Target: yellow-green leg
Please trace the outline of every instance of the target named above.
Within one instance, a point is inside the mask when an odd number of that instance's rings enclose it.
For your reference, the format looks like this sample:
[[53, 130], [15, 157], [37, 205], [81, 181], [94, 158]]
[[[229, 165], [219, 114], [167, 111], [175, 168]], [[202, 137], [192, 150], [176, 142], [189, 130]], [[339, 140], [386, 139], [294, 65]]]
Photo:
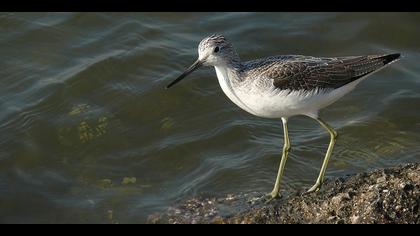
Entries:
[[287, 122], [287, 118], [282, 118], [283, 127], [284, 133], [284, 143], [282, 155], [276, 180], [274, 187], [271, 193], [270, 194], [271, 199], [270, 200], [275, 198], [279, 196], [279, 192], [281, 181], [282, 176], [283, 176], [285, 164], [286, 163], [291, 146], [290, 145], [288, 131]]
[[330, 135], [330, 141], [324, 160], [318, 177], [316, 182], [314, 186], [310, 188], [307, 192], [311, 192], [319, 190], [324, 180], [325, 170], [326, 172], [327, 165], [331, 156], [336, 140], [338, 136], [337, 132], [325, 122], [322, 119], [318, 118], [314, 118], [320, 123], [320, 125], [328, 131]]

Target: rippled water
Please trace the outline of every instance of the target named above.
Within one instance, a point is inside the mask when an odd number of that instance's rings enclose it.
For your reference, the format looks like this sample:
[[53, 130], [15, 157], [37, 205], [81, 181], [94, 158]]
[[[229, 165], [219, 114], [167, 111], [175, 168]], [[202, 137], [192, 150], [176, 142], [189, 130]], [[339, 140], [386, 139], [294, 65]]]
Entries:
[[[407, 162], [418, 162], [420, 149], [420, 33], [418, 29], [420, 14], [406, 13], [121, 13], [0, 13], [0, 222], [54, 223], [59, 222], [130, 223], [145, 222], [149, 214], [162, 210], [178, 201], [200, 194], [216, 195], [271, 190], [275, 179], [283, 140], [281, 121], [255, 117], [241, 110], [228, 100], [219, 87], [213, 69], [202, 69], [172, 89], [166, 91], [163, 87], [195, 60], [197, 43], [204, 37], [215, 32], [223, 33], [230, 39], [244, 60], [279, 54], [301, 54], [317, 56], [342, 56], [374, 53], [401, 52], [403, 59], [361, 83], [356, 90], [320, 113], [340, 134], [326, 177], [335, 177]], [[290, 119], [289, 131], [293, 148], [286, 166], [283, 191], [308, 188], [315, 182], [328, 142], [328, 135], [316, 122], [304, 117]]]

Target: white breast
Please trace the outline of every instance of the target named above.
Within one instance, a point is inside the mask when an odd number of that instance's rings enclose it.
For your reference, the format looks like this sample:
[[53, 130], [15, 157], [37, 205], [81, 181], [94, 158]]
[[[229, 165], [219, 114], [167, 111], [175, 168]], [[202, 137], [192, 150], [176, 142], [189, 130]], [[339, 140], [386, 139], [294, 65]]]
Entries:
[[223, 91], [229, 99], [242, 109], [252, 114], [257, 115], [253, 110], [242, 101], [237, 93], [234, 89], [229, 79], [227, 70], [225, 67], [221, 67], [215, 66], [215, 69], [219, 83]]

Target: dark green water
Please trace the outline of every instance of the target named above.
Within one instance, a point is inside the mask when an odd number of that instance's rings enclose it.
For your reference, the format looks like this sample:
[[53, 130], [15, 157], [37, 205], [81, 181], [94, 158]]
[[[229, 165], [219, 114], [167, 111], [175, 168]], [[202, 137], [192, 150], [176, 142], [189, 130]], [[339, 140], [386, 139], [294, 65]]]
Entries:
[[[220, 195], [271, 191], [277, 171], [283, 139], [281, 121], [254, 117], [234, 105], [221, 91], [213, 68], [202, 69], [172, 89], [164, 90], [165, 86], [196, 58], [198, 41], [211, 33], [223, 33], [231, 41], [244, 60], [279, 54], [301, 54], [317, 56], [339, 56], [399, 52], [403, 53], [403, 59], [361, 83], [356, 90], [320, 113], [340, 134], [327, 174], [327, 178], [342, 176], [372, 169], [419, 161], [420, 139], [420, 14], [406, 13], [103, 13], [0, 13], [0, 223], [142, 223], [153, 213], [198, 194]], [[316, 122], [304, 117], [291, 118], [289, 127], [292, 149], [286, 168], [282, 192], [308, 188], [314, 183], [328, 144], [328, 135]]]

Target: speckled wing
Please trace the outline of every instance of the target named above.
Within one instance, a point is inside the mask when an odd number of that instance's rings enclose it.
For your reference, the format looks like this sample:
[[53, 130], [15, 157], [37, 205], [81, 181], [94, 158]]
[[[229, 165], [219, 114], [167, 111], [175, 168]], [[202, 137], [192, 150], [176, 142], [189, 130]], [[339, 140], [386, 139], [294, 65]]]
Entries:
[[248, 71], [248, 75], [254, 73], [273, 80], [273, 84], [276, 89], [284, 90], [288, 89], [293, 90], [333, 89], [340, 87], [367, 75], [381, 68], [387, 64], [396, 60], [400, 57], [400, 54], [390, 54], [386, 55], [377, 55], [330, 58], [321, 58], [302, 56], [286, 56], [267, 58], [264, 60], [259, 60], [248, 62], [248, 68], [253, 68]]

